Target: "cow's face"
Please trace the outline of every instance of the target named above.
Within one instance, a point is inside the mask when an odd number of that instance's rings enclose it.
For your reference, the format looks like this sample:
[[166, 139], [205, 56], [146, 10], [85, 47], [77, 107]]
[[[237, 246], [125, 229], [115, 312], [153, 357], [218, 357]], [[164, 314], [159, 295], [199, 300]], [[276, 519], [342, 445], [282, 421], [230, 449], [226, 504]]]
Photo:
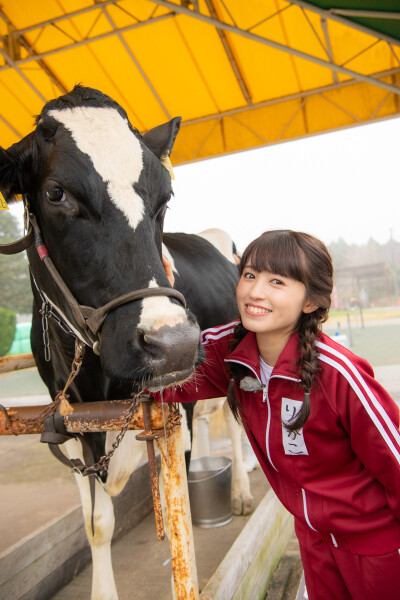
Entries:
[[[131, 126], [124, 111], [110, 99], [97, 91], [78, 87], [71, 93], [47, 104], [38, 118], [35, 131], [0, 155], [0, 187], [8, 198], [21, 193], [27, 196], [32, 210], [38, 221], [51, 258], [79, 303], [97, 308], [124, 294], [141, 288], [169, 286], [161, 261], [163, 219], [171, 193], [171, 177], [159, 159], [169, 155], [179, 128], [179, 118], [151, 131], [142, 138]], [[122, 379], [140, 380], [158, 377], [161, 386], [184, 379], [196, 363], [199, 333], [195, 319], [176, 301], [164, 295], [131, 302], [113, 310], [106, 318], [101, 331], [100, 355], [103, 366], [108, 375]], [[54, 293], [57, 297], [57, 305], [62, 301], [44, 273], [44, 268], [30, 251], [32, 270], [51, 299]]]

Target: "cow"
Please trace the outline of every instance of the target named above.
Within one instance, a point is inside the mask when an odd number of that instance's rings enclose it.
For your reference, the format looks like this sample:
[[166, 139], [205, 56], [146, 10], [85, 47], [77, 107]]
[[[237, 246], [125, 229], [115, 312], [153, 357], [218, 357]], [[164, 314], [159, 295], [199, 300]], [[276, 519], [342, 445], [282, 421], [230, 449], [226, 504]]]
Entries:
[[[78, 341], [86, 350], [79, 373], [68, 389], [69, 403], [123, 399], [143, 388], [160, 389], [185, 382], [205, 356], [199, 340], [200, 329], [227, 322], [236, 316], [235, 290], [237, 279], [237, 267], [218, 251], [205, 235], [163, 234], [164, 217], [172, 193], [169, 157], [180, 125], [180, 118], [176, 118], [141, 135], [131, 124], [124, 109], [114, 100], [97, 90], [76, 85], [72, 91], [45, 104], [31, 133], [7, 149], [0, 148], [0, 189], [8, 201], [23, 196], [27, 222], [34, 231], [34, 245], [31, 238], [26, 243], [32, 281], [33, 305], [31, 344], [39, 373], [54, 401], [70, 376]], [[144, 458], [145, 445], [135, 439], [135, 432], [128, 431], [112, 457], [107, 471], [98, 473], [94, 481], [95, 500], [87, 477], [76, 475], [93, 563], [92, 600], [116, 600], [117, 593], [112, 569], [110, 547], [114, 524], [112, 497], [120, 493], [132, 472]], [[110, 450], [118, 434], [110, 432], [80, 435], [95, 461]], [[64, 452], [71, 459], [85, 461], [81, 444], [75, 438], [64, 442]], [[163, 253], [169, 258], [175, 273], [175, 288], [170, 287], [162, 262]], [[251, 498], [247, 483], [243, 491], [237, 490], [239, 504], [248, 506]], [[87, 318], [89, 306], [97, 321]], [[54, 269], [49, 271], [49, 258]], [[180, 292], [186, 297], [187, 308]]]

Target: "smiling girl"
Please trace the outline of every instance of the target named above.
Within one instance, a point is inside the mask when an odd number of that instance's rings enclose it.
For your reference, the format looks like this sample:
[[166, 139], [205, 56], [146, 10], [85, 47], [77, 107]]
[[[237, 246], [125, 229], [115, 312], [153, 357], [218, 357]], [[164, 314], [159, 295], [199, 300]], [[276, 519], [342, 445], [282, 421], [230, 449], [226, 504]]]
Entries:
[[308, 592], [309, 600], [387, 600], [400, 597], [400, 453], [399, 408], [375, 379], [370, 365], [322, 333], [321, 325], [327, 319], [333, 283], [332, 262], [328, 251], [322, 242], [310, 235], [287, 230], [265, 232], [246, 248], [239, 266], [240, 280], [236, 291], [240, 321], [204, 331], [202, 339], [207, 356], [194, 382], [164, 392], [165, 400], [184, 402], [228, 395], [228, 402], [236, 418], [242, 421], [251, 444], [272, 487], [283, 504], [294, 516]]

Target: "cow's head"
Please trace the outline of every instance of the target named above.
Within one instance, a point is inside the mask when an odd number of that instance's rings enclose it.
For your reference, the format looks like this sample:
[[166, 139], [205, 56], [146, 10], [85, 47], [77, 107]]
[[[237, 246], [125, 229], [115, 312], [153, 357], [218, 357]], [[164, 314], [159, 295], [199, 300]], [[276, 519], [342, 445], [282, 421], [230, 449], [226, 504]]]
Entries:
[[[0, 149], [0, 188], [9, 201], [19, 194], [26, 196], [31, 210], [35, 214], [51, 258], [71, 291], [80, 304], [99, 307], [119, 296], [141, 288], [169, 286], [162, 264], [161, 255], [163, 220], [171, 192], [171, 175], [161, 162], [169, 156], [179, 129], [180, 118], [176, 118], [142, 136], [131, 125], [124, 110], [109, 97], [93, 89], [77, 86], [72, 92], [46, 104], [36, 121], [36, 130], [6, 150]], [[195, 318], [176, 300], [163, 295], [130, 302], [110, 311], [101, 329], [100, 357], [103, 368], [109, 376], [125, 380], [139, 381], [157, 378], [160, 387], [186, 378], [198, 358], [199, 331]], [[41, 289], [65, 314], [70, 315], [68, 307], [32, 248], [29, 253], [32, 271]]]

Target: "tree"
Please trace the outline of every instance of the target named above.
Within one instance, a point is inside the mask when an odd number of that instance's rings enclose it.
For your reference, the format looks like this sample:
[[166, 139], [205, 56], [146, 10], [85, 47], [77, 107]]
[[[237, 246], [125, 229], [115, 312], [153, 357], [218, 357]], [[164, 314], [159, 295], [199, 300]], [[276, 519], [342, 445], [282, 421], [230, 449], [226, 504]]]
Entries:
[[16, 316], [14, 312], [10, 310], [6, 309], [0, 307], [0, 356], [5, 356], [10, 349], [15, 335], [16, 327]]
[[339, 237], [338, 241], [333, 241], [329, 246], [329, 248], [333, 261], [335, 268], [349, 266], [349, 261], [351, 254], [351, 248], [343, 238]]
[[[28, 261], [24, 252], [18, 254], [9, 256], [0, 254], [0, 306], [18, 313], [32, 313], [32, 294], [30, 286]], [[16, 218], [9, 211], [3, 210], [0, 213], [0, 244], [4, 244], [12, 242], [21, 237]]]

